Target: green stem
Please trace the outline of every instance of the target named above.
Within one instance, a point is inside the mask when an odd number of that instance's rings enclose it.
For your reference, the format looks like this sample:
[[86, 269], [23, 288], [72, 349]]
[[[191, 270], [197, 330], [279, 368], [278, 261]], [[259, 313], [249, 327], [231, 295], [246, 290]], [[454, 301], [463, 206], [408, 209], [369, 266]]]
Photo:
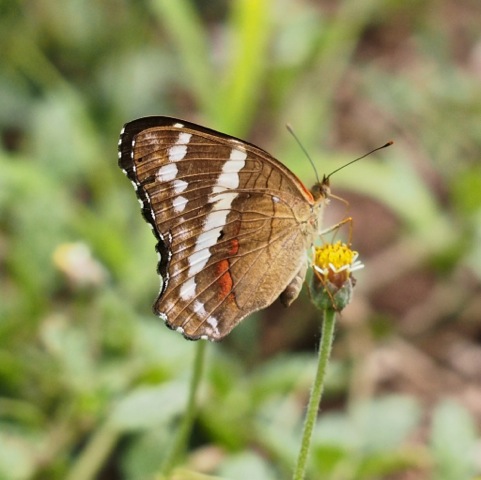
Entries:
[[306, 468], [309, 453], [313, 429], [316, 421], [323, 390], [327, 367], [333, 343], [335, 322], [335, 311], [331, 309], [325, 309], [322, 327], [322, 334], [319, 352], [317, 372], [312, 388], [308, 405], [303, 429], [301, 445], [296, 466], [294, 471], [293, 480], [304, 480]]
[[205, 357], [205, 351], [207, 342], [203, 340], [196, 341], [196, 352], [194, 360], [194, 368], [189, 389], [189, 395], [186, 407], [186, 410], [178, 429], [177, 434], [173, 442], [172, 446], [165, 459], [161, 471], [166, 477], [175, 466], [181, 454], [185, 452], [187, 440], [190, 434], [196, 414], [196, 396], [202, 375]]
[[67, 480], [90, 480], [98, 478], [99, 472], [107, 459], [114, 449], [120, 437], [120, 433], [116, 429], [112, 428], [109, 422], [104, 422], [93, 434], [86, 447], [81, 453], [70, 470], [64, 478]]

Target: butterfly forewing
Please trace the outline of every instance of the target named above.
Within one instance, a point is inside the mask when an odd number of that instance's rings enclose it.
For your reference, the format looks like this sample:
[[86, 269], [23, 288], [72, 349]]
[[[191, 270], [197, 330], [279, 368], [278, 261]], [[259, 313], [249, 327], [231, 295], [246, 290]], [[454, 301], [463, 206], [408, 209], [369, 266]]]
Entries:
[[147, 117], [126, 124], [119, 140], [119, 164], [133, 183], [142, 206], [143, 215], [151, 225], [158, 241], [159, 262], [158, 271], [162, 279], [162, 286], [153, 310], [171, 327], [179, 330], [188, 338], [222, 339], [245, 316], [270, 304], [281, 294], [305, 263], [305, 250], [309, 246], [317, 214], [313, 200], [300, 181], [285, 167], [266, 152], [251, 144], [190, 123], [166, 117]]

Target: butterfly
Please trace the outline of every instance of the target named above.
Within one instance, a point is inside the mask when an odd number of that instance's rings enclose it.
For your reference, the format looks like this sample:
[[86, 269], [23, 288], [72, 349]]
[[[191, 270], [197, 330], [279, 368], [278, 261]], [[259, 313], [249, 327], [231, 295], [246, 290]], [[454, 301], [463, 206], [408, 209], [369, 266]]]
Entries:
[[329, 199], [329, 178], [325, 177], [308, 190], [291, 171], [267, 152], [253, 144], [187, 121], [163, 116], [152, 116], [137, 119], [125, 124], [121, 132], [118, 146], [119, 166], [133, 184], [145, 219], [151, 227], [157, 240], [156, 248], [159, 258], [157, 270], [161, 278], [161, 288], [152, 310], [171, 328], [180, 332], [188, 339], [222, 340], [245, 316], [271, 305], [278, 297], [288, 307], [299, 295], [308, 267], [307, 253], [320, 233], [323, 210]]

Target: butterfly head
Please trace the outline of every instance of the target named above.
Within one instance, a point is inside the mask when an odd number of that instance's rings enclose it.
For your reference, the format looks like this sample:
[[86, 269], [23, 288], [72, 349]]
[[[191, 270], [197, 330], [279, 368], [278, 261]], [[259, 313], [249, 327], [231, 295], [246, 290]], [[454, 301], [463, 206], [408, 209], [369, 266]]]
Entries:
[[310, 191], [312, 195], [315, 202], [319, 203], [322, 201], [330, 200], [329, 199], [331, 195], [330, 185], [330, 181], [328, 176], [324, 176], [322, 180], [315, 183]]

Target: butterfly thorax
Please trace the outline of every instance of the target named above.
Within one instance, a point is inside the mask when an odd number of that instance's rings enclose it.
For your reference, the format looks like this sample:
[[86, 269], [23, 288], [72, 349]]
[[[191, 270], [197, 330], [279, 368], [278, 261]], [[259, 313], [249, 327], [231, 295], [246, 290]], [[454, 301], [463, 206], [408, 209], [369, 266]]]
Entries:
[[316, 182], [312, 187], [310, 191], [313, 198], [312, 213], [309, 223], [310, 228], [306, 233], [310, 234], [311, 244], [319, 234], [322, 228], [322, 223], [324, 210], [324, 206], [328, 204], [330, 199], [330, 194], [329, 177], [324, 176], [322, 182]]

